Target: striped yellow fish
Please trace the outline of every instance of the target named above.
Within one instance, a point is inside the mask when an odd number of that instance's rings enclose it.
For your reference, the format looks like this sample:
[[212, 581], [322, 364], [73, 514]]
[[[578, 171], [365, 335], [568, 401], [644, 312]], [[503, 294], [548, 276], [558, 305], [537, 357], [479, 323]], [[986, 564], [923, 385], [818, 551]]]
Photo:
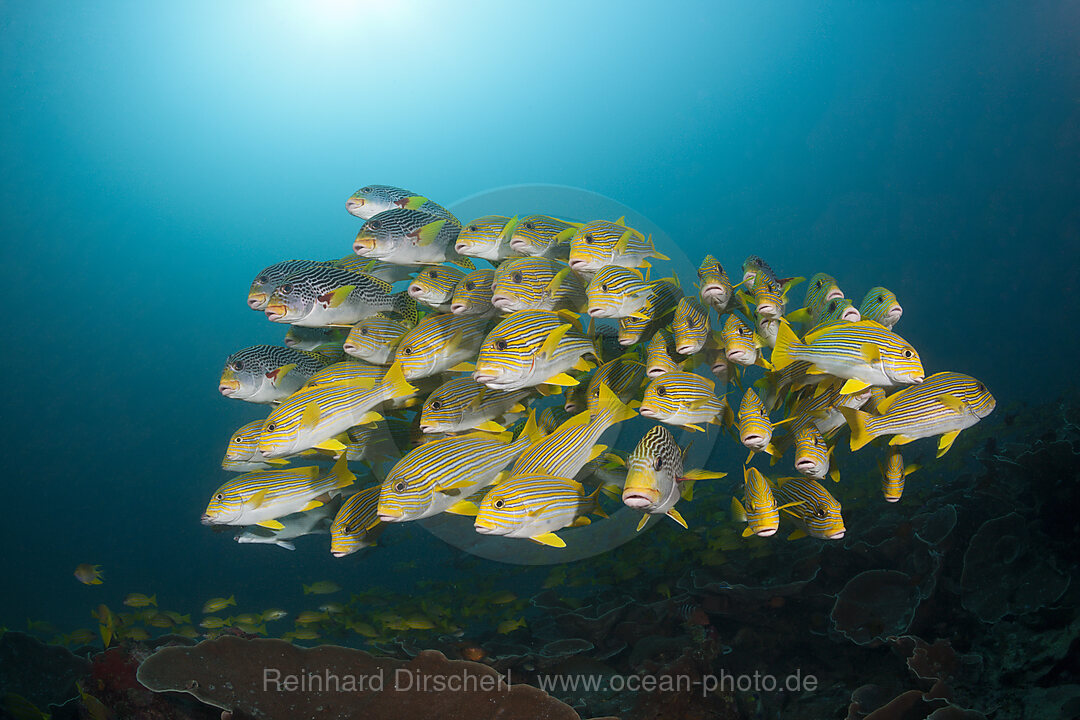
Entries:
[[779, 331], [780, 320], [767, 318], [762, 316], [754, 316], [755, 328], [755, 332], [762, 342], [764, 347], [774, 348]]
[[591, 317], [604, 318], [618, 318], [630, 316], [641, 311], [648, 299], [652, 285], [638, 269], [611, 265], [603, 267], [592, 276], [586, 289], [587, 301], [587, 312]]
[[211, 499], [202, 517], [202, 523], [208, 525], [257, 525], [280, 531], [284, 526], [276, 519], [287, 515], [319, 507], [332, 496], [338, 495], [342, 489], [353, 484], [355, 477], [350, 471], [344, 456], [337, 461], [331, 472], [321, 477], [317, 466], [247, 473], [233, 478], [220, 487]]
[[397, 463], [382, 483], [377, 513], [382, 522], [402, 522], [416, 520], [446, 512], [454, 514], [476, 514], [475, 504], [465, 500], [475, 492], [495, 482], [501, 471], [531, 444], [540, 440], [540, 434], [532, 414], [517, 439], [507, 443], [507, 437], [475, 434], [442, 438], [412, 450]]
[[618, 342], [625, 347], [641, 341], [650, 339], [653, 333], [667, 325], [682, 295], [682, 291], [678, 284], [667, 279], [662, 279], [652, 283], [649, 297], [641, 310], [634, 314], [618, 320]]
[[864, 319], [876, 321], [891, 330], [902, 316], [903, 310], [894, 293], [883, 287], [874, 287], [869, 290], [859, 306], [859, 311]]
[[382, 419], [373, 409], [384, 401], [412, 396], [418, 390], [405, 380], [401, 367], [395, 363], [378, 384], [372, 387], [370, 381], [363, 383], [349, 383], [317, 387], [300, 391], [276, 408], [267, 420], [259, 442], [259, 452], [265, 458], [281, 457], [314, 447], [325, 447], [342, 451], [346, 448], [339, 442], [327, 443], [352, 426]]
[[490, 490], [480, 504], [474, 523], [477, 533], [517, 538], [527, 538], [537, 543], [554, 547], [566, 547], [566, 543], [553, 532], [566, 527], [588, 524], [587, 513], [603, 514], [598, 505], [599, 487], [589, 495], [581, 484], [571, 479], [541, 474], [510, 476]]
[[492, 304], [503, 313], [510, 313], [522, 310], [552, 310], [566, 309], [576, 311], [583, 307], [587, 300], [584, 286], [580, 278], [572, 272], [566, 263], [555, 259], [525, 257], [505, 261], [494, 271]]
[[591, 460], [607, 450], [607, 446], [595, 444], [600, 437], [609, 427], [635, 417], [634, 411], [626, 405], [605, 385], [599, 385], [599, 399], [593, 409], [584, 411], [569, 418], [544, 439], [532, 445], [518, 458], [510, 472], [511, 475], [535, 474], [546, 474], [572, 478]]
[[586, 407], [591, 410], [598, 410], [601, 393], [601, 386], [605, 385], [624, 403], [633, 408], [637, 407], [646, 381], [645, 365], [640, 362], [636, 354], [628, 353], [600, 366], [591, 374], [586, 394]]
[[761, 400], [753, 388], [747, 388], [743, 396], [736, 418], [736, 428], [740, 442], [753, 453], [764, 450], [771, 441], [774, 425], [770, 420], [767, 412]]
[[882, 477], [882, 490], [884, 498], [887, 502], [894, 503], [899, 501], [903, 493], [906, 477], [920, 468], [917, 464], [905, 465], [900, 448], [896, 446], [887, 446], [885, 453], [885, 462], [877, 461]]
[[570, 240], [581, 224], [544, 215], [523, 216], [511, 232], [509, 244], [511, 249], [526, 256], [566, 259], [570, 248]]
[[622, 494], [623, 503], [644, 513], [637, 527], [638, 532], [644, 527], [651, 515], [666, 515], [686, 529], [688, 524], [674, 506], [681, 498], [692, 500], [694, 482], [699, 479], [720, 478], [726, 477], [726, 473], [701, 470], [684, 470], [684, 451], [667, 429], [661, 426], [654, 426], [642, 438], [627, 459], [627, 473]]
[[566, 411], [564, 407], [553, 406], [549, 406], [540, 411], [537, 417], [537, 424], [541, 432], [545, 435], [549, 435], [570, 418], [571, 414]]
[[426, 317], [399, 339], [394, 362], [400, 364], [405, 377], [410, 380], [428, 377], [447, 370], [461, 371], [473, 370], [471, 363], [475, 358], [484, 336], [487, 321], [485, 317], [445, 314], [434, 314]]
[[[821, 316], [824, 306], [831, 300], [843, 298], [844, 294], [834, 277], [825, 273], [817, 273], [810, 278], [804, 301], [803, 309], [808, 317]], [[805, 318], [798, 321], [806, 322]]]
[[[732, 516], [738, 522], [746, 522], [747, 526], [742, 533], [743, 538], [755, 535], [765, 538], [774, 535], [778, 529], [780, 508], [777, 504], [769, 481], [755, 468], [744, 465], [744, 484], [743, 499], [741, 504], [737, 498], [732, 497]], [[803, 502], [798, 500], [784, 507], [792, 507]]]
[[791, 283], [782, 286], [777, 283], [769, 281], [759, 274], [749, 286], [749, 293], [739, 292], [739, 297], [745, 313], [748, 317], [752, 314], [769, 319], [779, 319], [785, 312], [787, 289], [793, 285], [795, 280], [801, 281], [801, 278], [793, 279]]
[[808, 334], [800, 341], [786, 322], [782, 323], [771, 358], [772, 368], [779, 370], [798, 360], [808, 361], [820, 372], [848, 380], [840, 391], [846, 395], [873, 385], [889, 386], [900, 383], [921, 383], [925, 375], [918, 352], [904, 339], [875, 322], [865, 321], [829, 325]]
[[670, 425], [677, 425], [704, 432], [700, 424], [709, 423], [724, 425], [730, 410], [725, 400], [716, 396], [714, 382], [694, 373], [678, 371], [665, 373], [653, 379], [646, 389], [639, 411], [642, 415]]
[[714, 308], [721, 314], [726, 311], [734, 297], [734, 292], [731, 281], [721, 264], [711, 255], [707, 255], [697, 271], [699, 294], [703, 303]]
[[829, 325], [842, 322], [858, 322], [863, 319], [859, 310], [853, 306], [851, 300], [844, 298], [836, 298], [827, 301], [818, 307], [819, 312], [811, 316], [811, 324], [812, 330]]
[[667, 372], [683, 370], [682, 364], [674, 359], [669, 351], [673, 349], [673, 341], [670, 333], [665, 330], [659, 330], [651, 338], [646, 350], [646, 373], [648, 377], [653, 378]]
[[334, 364], [320, 371], [311, 377], [305, 384], [303, 389], [307, 389], [349, 383], [355, 384], [369, 382], [373, 385], [382, 379], [386, 371], [385, 367], [355, 359], [351, 359], [346, 361]]
[[453, 314], [461, 315], [492, 316], [497, 310], [492, 304], [494, 276], [494, 270], [483, 269], [474, 271], [463, 278], [458, 284], [451, 299], [450, 310]]
[[375, 486], [355, 493], [344, 502], [334, 518], [330, 528], [331, 539], [330, 544], [330, 552], [336, 558], [344, 557], [366, 547], [374, 546], [382, 529], [376, 510], [380, 494], [380, 486]]
[[260, 419], [243, 425], [232, 434], [222, 462], [222, 469], [234, 472], [245, 472], [270, 468], [275, 465], [288, 463], [284, 460], [267, 460], [258, 455], [258, 444], [265, 421]]
[[570, 267], [576, 272], [586, 274], [594, 273], [606, 265], [616, 265], [624, 267], [649, 267], [648, 258], [668, 260], [666, 256], [656, 250], [651, 238], [637, 230], [626, 226], [623, 217], [614, 222], [600, 220], [587, 223], [577, 229], [571, 240], [569, 259]]
[[392, 209], [381, 213], [367, 221], [358, 233], [353, 244], [354, 253], [363, 257], [377, 259], [397, 264], [417, 264], [434, 265], [449, 262], [471, 269], [475, 269], [472, 261], [461, 256], [455, 249], [456, 243], [461, 227], [455, 220], [428, 214], [422, 211], [406, 209]]
[[673, 338], [676, 351], [683, 355], [692, 355], [702, 350], [711, 334], [709, 315], [707, 310], [696, 299], [689, 297], [683, 297], [679, 301], [674, 314], [670, 328]]
[[494, 389], [515, 390], [543, 384], [566, 386], [576, 385], [578, 381], [566, 372], [572, 369], [586, 371], [594, 366], [584, 358], [587, 354], [599, 359], [593, 339], [585, 335], [576, 316], [568, 311], [554, 312], [526, 310], [513, 313], [500, 322], [483, 340], [473, 376], [476, 381]]
[[397, 346], [402, 336], [415, 324], [402, 319], [392, 318], [382, 314], [378, 314], [354, 324], [342, 348], [349, 355], [376, 365], [389, 365], [393, 362]]
[[960, 431], [975, 424], [994, 410], [996, 401], [984, 384], [969, 376], [953, 372], [941, 372], [930, 376], [920, 385], [903, 389], [891, 395], [877, 405], [880, 418], [849, 408], [841, 409], [851, 428], [851, 450], [856, 451], [874, 438], [883, 435], [893, 435], [889, 445], [905, 444], [916, 439], [940, 435], [938, 457], [942, 456], [951, 446]]
[[456, 218], [445, 208], [431, 200], [409, 190], [390, 185], [368, 185], [356, 191], [346, 201], [346, 210], [356, 217], [366, 220], [386, 211], [396, 209], [421, 210], [429, 215], [448, 219], [457, 222]]
[[726, 357], [729, 361], [742, 366], [760, 365], [767, 366], [760, 353], [760, 349], [764, 344], [762, 338], [740, 317], [732, 312], [727, 318], [719, 335], [715, 338], [716, 342], [724, 348]]
[[456, 249], [459, 255], [485, 259], [495, 264], [510, 257], [517, 257], [522, 254], [510, 248], [510, 242], [520, 218], [497, 215], [487, 215], [463, 225], [456, 242]]
[[827, 473], [835, 483], [840, 477], [835, 469], [830, 470], [832, 450], [814, 424], [810, 421], [798, 429], [794, 437], [795, 455], [795, 469], [804, 476], [815, 479], [824, 479]]
[[448, 312], [455, 289], [466, 273], [461, 269], [450, 265], [426, 267], [418, 273], [408, 286], [408, 294], [418, 302], [422, 303], [439, 312]]
[[819, 539], [838, 540], [844, 537], [846, 530], [842, 516], [840, 503], [818, 482], [810, 478], [797, 477], [779, 479], [773, 491], [777, 500], [785, 506], [783, 511], [798, 520], [801, 527], [789, 535], [789, 540], [808, 535]]
[[219, 391], [227, 397], [259, 404], [272, 404], [281, 401], [302, 387], [309, 378], [334, 362], [330, 358], [314, 353], [269, 345], [256, 345], [235, 352], [227, 358], [219, 382]]
[[524, 404], [532, 394], [531, 390], [525, 389], [510, 391], [492, 389], [478, 383], [471, 377], [461, 377], [446, 382], [428, 396], [424, 402], [420, 420], [420, 430], [425, 433], [459, 432], [473, 429], [491, 432], [502, 432], [506, 429], [495, 420], [507, 413], [518, 413], [526, 411]]

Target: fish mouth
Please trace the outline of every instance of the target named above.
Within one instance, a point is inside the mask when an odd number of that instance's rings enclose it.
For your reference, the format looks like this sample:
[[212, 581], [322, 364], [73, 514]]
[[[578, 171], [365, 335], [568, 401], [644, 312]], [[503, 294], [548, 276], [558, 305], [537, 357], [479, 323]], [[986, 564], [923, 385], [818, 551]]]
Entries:
[[350, 197], [346, 202], [346, 211], [357, 217], [363, 217], [360, 213], [360, 209], [364, 206], [365, 200], [361, 198], [356, 198]]
[[239, 390], [238, 386], [223, 384], [219, 385], [219, 392], [223, 395], [227, 397], [232, 395]]
[[348, 344], [344, 344], [342, 349], [348, 354], [352, 354], [358, 350], [358, 347], [350, 343], [346, 343]]
[[683, 344], [676, 347], [676, 352], [682, 355], [690, 355], [694, 353], [695, 349], [694, 345], [687, 344]]
[[494, 295], [491, 301], [492, 305], [501, 310], [509, 310], [513, 301], [510, 297], [503, 295]]
[[474, 528], [477, 533], [484, 534], [496, 534], [496, 527], [485, 520], [477, 519], [474, 522]]
[[509, 244], [510, 249], [519, 252], [524, 252], [523, 248], [524, 249], [528, 249], [529, 245], [524, 241], [516, 239], [512, 239]]
[[264, 312], [270, 321], [279, 321], [284, 318], [288, 311], [286, 306], [279, 304], [272, 304], [267, 306]]
[[345, 557], [351, 553], [348, 551], [342, 551], [331, 551], [332, 556], [336, 558], [340, 558]]
[[899, 501], [901, 497], [886, 497], [884, 498], [886, 502], [895, 503]]
[[775, 528], [764, 528], [754, 533], [760, 537], [768, 537], [772, 536], [776, 533], [777, 529]]
[[267, 294], [263, 293], [252, 293], [248, 295], [247, 303], [251, 309], [256, 311], [264, 309], [268, 300]]
[[739, 349], [734, 349], [726, 352], [725, 356], [730, 361], [739, 364], [746, 359], [746, 351]]
[[388, 523], [399, 522], [402, 520], [403, 516], [402, 512], [394, 512], [383, 509], [378, 511], [378, 516], [379, 521]]
[[804, 474], [811, 474], [817, 467], [817, 462], [808, 459], [796, 460], [795, 466], [796, 470]]
[[909, 381], [913, 384], [920, 384], [924, 381], [924, 377], [921, 373], [920, 375], [915, 375], [909, 376]]
[[759, 450], [765, 446], [765, 439], [763, 435], [751, 433], [743, 436], [742, 441], [743, 445], [752, 449]]
[[477, 369], [473, 374], [473, 379], [478, 383], [485, 384], [496, 381], [498, 379], [498, 375], [492, 370], [487, 369], [483, 370]]
[[708, 284], [701, 288], [701, 295], [703, 299], [722, 302], [726, 299], [727, 293], [723, 287], [719, 285], [708, 285]]
[[826, 294], [824, 299], [826, 303], [827, 302], [835, 299], [839, 299], [844, 298], [843, 291], [838, 288], [833, 288]]
[[841, 320], [849, 322], [859, 322], [862, 318], [861, 314], [857, 308], [851, 307], [845, 309], [841, 315]]
[[650, 368], [647, 372], [647, 377], [658, 377], [668, 371], [663, 368], [659, 367]]
[[756, 306], [756, 312], [761, 316], [771, 319], [777, 315], [777, 307], [771, 303], [764, 303]]
[[207, 514], [203, 514], [200, 519], [201, 524], [205, 525], [209, 525], [216, 524], [211, 516]]
[[569, 261], [569, 265], [572, 270], [579, 271], [587, 271], [588, 261], [580, 259], [573, 259]]
[[830, 534], [826, 535], [826, 539], [835, 540], [842, 539], [846, 533], [846, 529], [840, 529]]
[[367, 255], [376, 248], [373, 240], [358, 237], [353, 244], [353, 250], [355, 254], [363, 256]]
[[455, 251], [463, 255], [467, 253], [470, 249], [471, 245], [467, 243], [462, 243], [460, 242], [455, 244]]
[[452, 303], [450, 309], [452, 314], [463, 314], [466, 309], [466, 305], [462, 303]]
[[900, 306], [896, 306], [888, 311], [884, 318], [894, 325], [903, 315], [903, 310]]
[[657, 414], [655, 410], [642, 406], [644, 407], [639, 407], [639, 413], [643, 416], [653, 418], [657, 417]]
[[622, 496], [623, 505], [634, 508], [641, 508], [648, 507], [655, 504], [659, 498], [659, 494], [657, 491], [643, 488], [625, 489]]

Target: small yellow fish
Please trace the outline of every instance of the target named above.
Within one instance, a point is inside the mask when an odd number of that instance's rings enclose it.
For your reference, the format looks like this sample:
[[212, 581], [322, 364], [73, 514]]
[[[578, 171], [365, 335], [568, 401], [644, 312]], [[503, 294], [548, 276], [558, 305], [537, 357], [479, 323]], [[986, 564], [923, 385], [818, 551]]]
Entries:
[[309, 610], [299, 613], [296, 618], [296, 623], [304, 625], [318, 623], [328, 619], [328, 615], [323, 612]]
[[229, 606], [235, 606], [236, 604], [235, 596], [232, 595], [227, 598], [213, 598], [207, 601], [202, 608], [202, 612], [205, 614], [218, 612]]
[[216, 629], [224, 627], [229, 624], [226, 620], [215, 616], [207, 616], [199, 623], [200, 627], [207, 629]]
[[283, 635], [283, 639], [315, 640], [321, 636], [317, 632], [307, 629], [299, 629]]
[[420, 630], [427, 630], [434, 629], [436, 626], [431, 620], [422, 616], [415, 616], [405, 619], [404, 623], [409, 629]]
[[268, 609], [262, 613], [262, 620], [265, 622], [276, 621], [285, 618], [288, 613], [284, 610], [274, 608], [276, 609]]
[[124, 605], [135, 608], [139, 608], [151, 606], [157, 606], [156, 594], [149, 596], [139, 593], [132, 593], [127, 596], [123, 602]]
[[303, 590], [304, 594], [330, 594], [338, 592], [343, 588], [331, 581], [318, 581], [308, 585], [303, 585]]
[[84, 563], [77, 566], [74, 572], [74, 576], [83, 584], [92, 585], [102, 584], [103, 580], [103, 573], [100, 565], [93, 565]]
[[500, 634], [508, 634], [519, 628], [523, 628], [527, 625], [522, 617], [517, 619], [508, 619], [500, 622], [497, 628], [497, 632]]

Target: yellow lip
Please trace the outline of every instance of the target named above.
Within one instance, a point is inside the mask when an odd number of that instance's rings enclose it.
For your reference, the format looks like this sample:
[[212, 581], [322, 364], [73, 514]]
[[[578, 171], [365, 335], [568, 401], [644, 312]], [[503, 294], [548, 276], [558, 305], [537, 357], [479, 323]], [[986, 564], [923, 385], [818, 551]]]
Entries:
[[474, 527], [481, 527], [487, 529], [494, 529], [495, 525], [478, 517], [474, 521]]
[[223, 375], [219, 382], [219, 386], [222, 386], [226, 388], [235, 390], [240, 388], [240, 383], [230, 371], [228, 374], [223, 374]]
[[276, 304], [272, 304], [267, 306], [266, 311], [268, 313], [278, 314], [283, 316], [287, 314], [288, 307], [283, 304], [278, 303]]

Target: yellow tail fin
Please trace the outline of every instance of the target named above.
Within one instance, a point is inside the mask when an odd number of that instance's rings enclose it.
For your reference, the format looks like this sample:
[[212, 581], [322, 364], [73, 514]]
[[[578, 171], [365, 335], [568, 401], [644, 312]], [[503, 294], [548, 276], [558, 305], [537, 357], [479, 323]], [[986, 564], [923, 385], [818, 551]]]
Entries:
[[395, 362], [391, 366], [382, 380], [383, 384], [388, 385], [390, 390], [390, 399], [396, 399], [409, 396], [419, 391], [417, 388], [408, 383], [404, 375], [400, 362]]
[[875, 436], [867, 427], [867, 421], [872, 417], [864, 412], [844, 407], [836, 408], [843, 414], [851, 430], [850, 447], [853, 452], [861, 448], [871, 441]]
[[528, 441], [529, 445], [544, 438], [546, 436], [536, 423], [536, 414], [535, 410], [530, 410], [524, 427], [518, 436], [517, 441], [525, 437]]
[[341, 489], [352, 485], [355, 481], [355, 476], [348, 467], [347, 457], [345, 453], [342, 454], [333, 466], [332, 473], [336, 478], [335, 489]]
[[791, 364], [796, 359], [790, 354], [802, 344], [787, 321], [781, 321], [776, 340], [770, 359], [773, 371], [779, 371]]
[[600, 394], [598, 407], [598, 411], [610, 413], [612, 424], [622, 422], [637, 417], [637, 412], [622, 402], [611, 390], [606, 383], [601, 383], [599, 390]]

